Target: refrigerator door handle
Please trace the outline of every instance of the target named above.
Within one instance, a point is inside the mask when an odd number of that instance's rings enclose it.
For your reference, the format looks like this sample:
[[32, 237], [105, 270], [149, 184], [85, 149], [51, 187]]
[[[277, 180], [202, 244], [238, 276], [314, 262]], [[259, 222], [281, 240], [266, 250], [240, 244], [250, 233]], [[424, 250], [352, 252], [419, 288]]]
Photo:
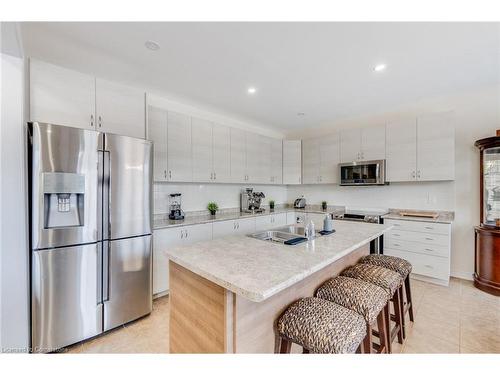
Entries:
[[101, 304], [102, 303], [103, 291], [103, 269], [102, 265], [103, 261], [103, 245], [100, 241], [97, 245], [97, 305]]
[[102, 260], [102, 301], [109, 301], [109, 261], [110, 247], [110, 243], [111, 242], [107, 241], [102, 244], [102, 255], [103, 253]]
[[102, 199], [102, 208], [103, 206], [102, 215], [102, 219], [103, 223], [102, 227], [103, 233], [103, 239], [107, 241], [110, 237], [111, 228], [110, 227], [110, 203], [111, 205], [110, 192], [111, 179], [110, 168], [110, 151], [103, 151], [103, 171], [102, 192], [103, 190]]

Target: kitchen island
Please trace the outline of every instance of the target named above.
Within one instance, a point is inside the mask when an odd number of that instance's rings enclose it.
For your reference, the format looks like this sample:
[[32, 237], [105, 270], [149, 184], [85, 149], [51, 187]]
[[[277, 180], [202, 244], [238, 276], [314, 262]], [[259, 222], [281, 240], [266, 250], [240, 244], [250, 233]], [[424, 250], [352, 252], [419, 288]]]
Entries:
[[307, 242], [292, 246], [260, 240], [246, 236], [231, 236], [186, 246], [176, 247], [164, 250], [169, 259], [170, 295], [170, 353], [274, 353], [276, 348], [274, 327], [276, 319], [289, 304], [302, 297], [311, 296], [319, 285], [369, 253], [369, 244], [392, 228], [386, 225], [341, 221], [336, 221], [334, 225], [336, 232], [326, 236], [320, 236]]

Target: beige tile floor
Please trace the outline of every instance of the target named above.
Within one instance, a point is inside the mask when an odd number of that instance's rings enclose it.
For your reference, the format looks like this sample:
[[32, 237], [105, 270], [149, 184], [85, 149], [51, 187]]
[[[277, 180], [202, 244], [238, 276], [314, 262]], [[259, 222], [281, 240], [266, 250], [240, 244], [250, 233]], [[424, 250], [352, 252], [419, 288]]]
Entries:
[[[495, 297], [480, 291], [472, 286], [472, 282], [452, 278], [449, 287], [443, 287], [415, 280], [412, 281], [412, 289], [416, 322], [407, 328], [407, 338], [403, 345], [395, 344], [394, 352], [411, 353], [500, 353], [500, 297]], [[66, 353], [168, 353], [168, 313], [169, 305], [167, 296], [154, 301], [152, 314], [149, 316], [116, 329], [106, 334], [81, 344], [77, 344], [67, 348]]]

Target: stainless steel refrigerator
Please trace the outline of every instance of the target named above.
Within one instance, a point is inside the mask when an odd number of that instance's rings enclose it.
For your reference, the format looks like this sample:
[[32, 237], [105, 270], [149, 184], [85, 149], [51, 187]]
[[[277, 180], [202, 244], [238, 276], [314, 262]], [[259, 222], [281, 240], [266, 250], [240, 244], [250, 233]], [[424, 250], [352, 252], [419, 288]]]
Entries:
[[151, 234], [152, 182], [152, 143], [146, 140], [42, 123], [28, 123], [28, 150], [29, 158], [31, 230], [31, 326], [33, 351], [49, 352], [89, 338], [150, 313], [152, 308], [152, 238]]

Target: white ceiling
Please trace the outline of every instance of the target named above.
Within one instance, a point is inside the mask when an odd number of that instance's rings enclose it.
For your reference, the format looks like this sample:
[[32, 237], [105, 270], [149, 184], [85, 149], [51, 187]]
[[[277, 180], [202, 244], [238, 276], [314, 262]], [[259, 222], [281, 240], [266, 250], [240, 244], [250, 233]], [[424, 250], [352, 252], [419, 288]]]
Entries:
[[[22, 27], [25, 50], [28, 55], [108, 78], [137, 83], [222, 110], [284, 131], [317, 126], [342, 119], [386, 111], [422, 98], [471, 90], [477, 87], [500, 83], [500, 24], [472, 23], [146, 23], [25, 23]], [[161, 50], [153, 52], [143, 46], [146, 39], [160, 43]], [[382, 62], [387, 64], [386, 72], [374, 73], [373, 66]], [[254, 85], [259, 92], [250, 97], [245, 90]], [[304, 112], [306, 116], [297, 116], [297, 112]]]

